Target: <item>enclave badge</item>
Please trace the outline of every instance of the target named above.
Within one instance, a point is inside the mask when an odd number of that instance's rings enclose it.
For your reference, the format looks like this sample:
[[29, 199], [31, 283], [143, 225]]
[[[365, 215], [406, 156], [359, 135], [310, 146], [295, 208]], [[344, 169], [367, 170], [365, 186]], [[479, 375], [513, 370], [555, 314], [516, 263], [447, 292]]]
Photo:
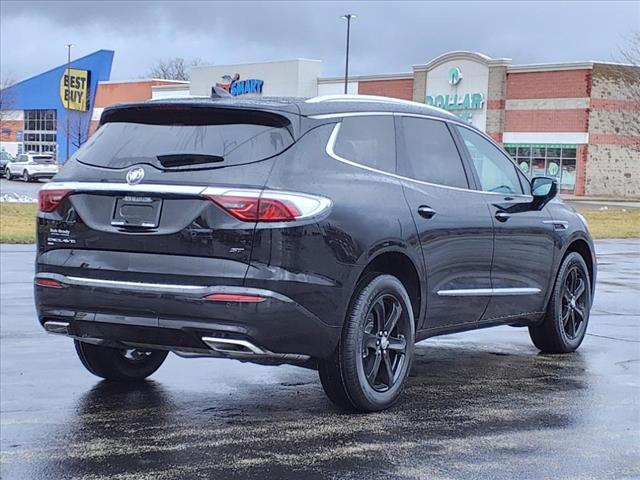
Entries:
[[136, 167], [129, 170], [126, 175], [126, 179], [127, 183], [131, 185], [140, 183], [144, 177], [145, 173], [144, 169], [140, 167]]

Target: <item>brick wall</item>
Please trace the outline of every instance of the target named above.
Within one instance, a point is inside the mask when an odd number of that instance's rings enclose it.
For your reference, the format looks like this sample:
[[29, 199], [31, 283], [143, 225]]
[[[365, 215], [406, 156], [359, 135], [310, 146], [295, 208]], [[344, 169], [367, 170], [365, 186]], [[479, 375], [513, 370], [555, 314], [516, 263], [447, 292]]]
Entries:
[[585, 177], [585, 194], [592, 195], [629, 196], [640, 197], [640, 68], [600, 64], [595, 64], [592, 73], [591, 106], [589, 113], [589, 147]]
[[505, 113], [505, 131], [514, 132], [586, 132], [588, 128], [588, 121], [589, 115], [587, 109], [570, 109], [566, 110], [507, 110]]
[[358, 94], [375, 95], [383, 96], [408, 100], [413, 100], [413, 79], [392, 79], [388, 80], [377, 80], [359, 81], [358, 86]]
[[16, 132], [24, 129], [24, 122], [21, 120], [2, 120], [0, 123], [0, 141], [7, 142], [17, 142]]
[[536, 72], [509, 72], [507, 78], [507, 99], [564, 98], [569, 98], [586, 97], [590, 96], [590, 84], [591, 70], [587, 69], [581, 70], [542, 71]]

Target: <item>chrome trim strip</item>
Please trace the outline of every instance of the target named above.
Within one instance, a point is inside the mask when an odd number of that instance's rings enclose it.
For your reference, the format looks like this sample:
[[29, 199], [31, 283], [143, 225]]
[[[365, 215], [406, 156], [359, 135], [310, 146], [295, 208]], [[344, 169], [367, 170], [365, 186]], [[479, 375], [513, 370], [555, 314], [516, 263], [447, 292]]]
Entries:
[[441, 290], [437, 292], [437, 296], [452, 296], [456, 297], [461, 296], [502, 296], [525, 295], [533, 295], [538, 294], [542, 291], [538, 288], [487, 288], [483, 289], [463, 289]]
[[394, 112], [346, 112], [342, 113], [335, 113], [312, 115], [307, 118], [322, 120], [323, 119], [340, 118], [347, 117], [370, 116], [390, 116], [394, 115]]
[[[207, 187], [205, 186], [179, 185], [155, 184], [140, 184], [130, 185], [126, 183], [86, 182], [51, 182], [43, 185], [42, 190], [63, 189], [73, 190], [78, 193], [85, 191], [124, 192], [155, 193], [164, 193], [199, 196]], [[223, 190], [229, 190], [229, 188]]]
[[566, 228], [569, 226], [569, 222], [568, 221], [558, 220], [544, 220], [543, 222], [544, 224], [548, 224], [561, 225]]
[[140, 292], [184, 294], [191, 295], [204, 296], [216, 293], [251, 295], [255, 295], [270, 298], [284, 302], [293, 303], [293, 300], [286, 296], [279, 293], [259, 288], [224, 286], [188, 285], [180, 284], [165, 284], [97, 279], [82, 277], [67, 276], [54, 273], [38, 273], [35, 278], [44, 278], [58, 281], [67, 286], [75, 286]]

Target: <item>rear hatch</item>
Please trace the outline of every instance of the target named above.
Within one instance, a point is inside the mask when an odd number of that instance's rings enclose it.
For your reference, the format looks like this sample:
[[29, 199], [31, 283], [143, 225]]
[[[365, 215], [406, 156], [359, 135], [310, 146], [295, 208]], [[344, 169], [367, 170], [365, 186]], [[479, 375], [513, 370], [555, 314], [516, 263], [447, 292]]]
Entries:
[[[241, 283], [249, 263], [255, 226], [254, 215], [259, 206], [258, 199], [275, 159], [295, 142], [291, 118], [288, 114], [226, 107], [161, 104], [145, 104], [105, 110], [99, 128], [90, 139], [65, 165], [53, 183], [42, 189], [38, 229], [39, 269], [64, 274], [79, 274], [101, 278], [167, 283], [167, 276], [188, 283], [201, 283], [201, 276], [208, 276], [207, 284], [217, 284], [216, 278], [237, 278]], [[197, 257], [208, 257], [201, 263]]]

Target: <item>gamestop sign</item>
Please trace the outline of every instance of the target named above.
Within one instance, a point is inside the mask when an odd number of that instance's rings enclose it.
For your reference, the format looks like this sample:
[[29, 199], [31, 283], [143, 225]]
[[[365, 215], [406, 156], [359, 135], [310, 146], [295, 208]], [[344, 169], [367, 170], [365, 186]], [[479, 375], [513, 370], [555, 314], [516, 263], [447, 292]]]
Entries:
[[69, 110], [86, 111], [89, 109], [89, 95], [90, 71], [86, 70], [72, 69], [66, 69], [60, 80], [60, 96], [63, 106]]

